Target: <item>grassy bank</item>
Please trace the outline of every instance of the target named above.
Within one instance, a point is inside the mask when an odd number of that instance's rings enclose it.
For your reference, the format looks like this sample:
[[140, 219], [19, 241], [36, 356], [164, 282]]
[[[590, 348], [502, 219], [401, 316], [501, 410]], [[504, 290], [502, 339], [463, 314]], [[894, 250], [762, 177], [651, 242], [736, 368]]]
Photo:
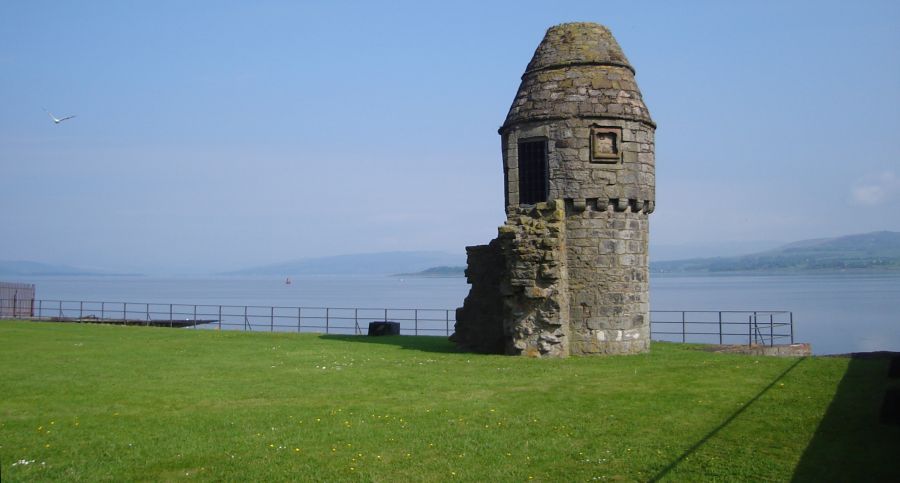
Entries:
[[707, 353], [689, 346], [657, 343], [650, 354], [630, 357], [541, 360], [455, 353], [445, 339], [418, 337], [377, 338], [223, 332], [0, 321], [0, 465], [3, 482], [38, 479], [123, 480], [251, 480], [444, 481], [571, 481], [672, 479], [677, 480], [899, 479], [900, 471], [891, 459], [900, 453], [900, 427], [878, 424], [881, 397], [889, 384], [886, 361], [837, 358], [778, 359]]

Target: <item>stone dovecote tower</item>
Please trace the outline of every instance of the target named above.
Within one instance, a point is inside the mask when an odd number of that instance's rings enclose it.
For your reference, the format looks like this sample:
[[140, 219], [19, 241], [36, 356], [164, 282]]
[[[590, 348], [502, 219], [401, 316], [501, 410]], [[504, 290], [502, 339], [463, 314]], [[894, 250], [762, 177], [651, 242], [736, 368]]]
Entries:
[[636, 82], [635, 71], [607, 27], [591, 23], [569, 23], [550, 27], [523, 74], [522, 82], [500, 132], [502, 145], [507, 221], [499, 230], [499, 236], [488, 245], [467, 248], [468, 262], [467, 277], [473, 288], [458, 312], [453, 339], [463, 349], [485, 352], [558, 357], [573, 354], [626, 354], [649, 350], [648, 216], [655, 208], [654, 125]]

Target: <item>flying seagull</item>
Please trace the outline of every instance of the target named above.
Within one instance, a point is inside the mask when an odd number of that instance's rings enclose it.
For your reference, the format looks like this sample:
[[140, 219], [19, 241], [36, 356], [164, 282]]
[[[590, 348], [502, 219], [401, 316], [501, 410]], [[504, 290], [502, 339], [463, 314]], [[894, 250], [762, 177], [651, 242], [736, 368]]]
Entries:
[[47, 114], [48, 114], [55, 124], [58, 124], [66, 120], [72, 119], [73, 118], [77, 115], [73, 115], [61, 118], [57, 118], [51, 113], [45, 109], [44, 109]]

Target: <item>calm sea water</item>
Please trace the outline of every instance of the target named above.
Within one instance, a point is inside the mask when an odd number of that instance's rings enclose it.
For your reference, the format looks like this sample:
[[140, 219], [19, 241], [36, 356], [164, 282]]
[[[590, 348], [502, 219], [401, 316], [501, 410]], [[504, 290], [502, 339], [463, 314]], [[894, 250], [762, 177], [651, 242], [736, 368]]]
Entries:
[[[837, 273], [808, 275], [731, 275], [711, 276], [653, 275], [651, 281], [651, 309], [656, 310], [789, 310], [794, 312], [795, 340], [811, 343], [816, 354], [885, 350], [900, 351], [900, 274], [855, 274]], [[461, 305], [469, 287], [463, 278], [407, 278], [368, 276], [310, 276], [294, 278], [290, 286], [280, 279], [264, 278], [156, 278], [84, 277], [66, 278], [44, 277], [34, 279], [39, 299], [56, 300], [225, 305], [452, 309]]]
[[900, 351], [900, 274], [857, 274], [838, 273], [807, 275], [762, 275], [680, 276], [655, 274], [651, 276], [651, 308], [655, 310], [760, 310], [788, 310], [794, 313], [795, 341], [812, 343], [814, 354], [827, 354], [885, 350]]

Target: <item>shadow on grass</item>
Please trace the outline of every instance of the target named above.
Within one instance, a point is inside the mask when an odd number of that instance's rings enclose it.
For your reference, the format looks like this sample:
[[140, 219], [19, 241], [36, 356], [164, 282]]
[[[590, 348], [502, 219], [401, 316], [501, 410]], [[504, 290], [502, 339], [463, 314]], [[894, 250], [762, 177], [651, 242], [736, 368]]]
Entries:
[[879, 421], [883, 401], [888, 388], [900, 386], [900, 381], [888, 379], [889, 358], [884, 354], [880, 357], [856, 355], [851, 359], [824, 417], [820, 423], [795, 470], [792, 480], [797, 482], [816, 481], [900, 481], [900, 426]]
[[683, 461], [688, 457], [699, 449], [708, 441], [732, 422], [771, 389], [806, 358], [805, 357], [797, 360], [757, 394], [743, 405], [735, 412], [702, 438], [689, 448], [682, 454], [650, 479], [650, 481], [658, 481], [663, 478]]
[[436, 353], [461, 353], [446, 337], [436, 336], [410, 336], [406, 335], [394, 336], [381, 336], [373, 337], [362, 335], [321, 335], [320, 339], [357, 343], [386, 345], [395, 346], [408, 350]]

